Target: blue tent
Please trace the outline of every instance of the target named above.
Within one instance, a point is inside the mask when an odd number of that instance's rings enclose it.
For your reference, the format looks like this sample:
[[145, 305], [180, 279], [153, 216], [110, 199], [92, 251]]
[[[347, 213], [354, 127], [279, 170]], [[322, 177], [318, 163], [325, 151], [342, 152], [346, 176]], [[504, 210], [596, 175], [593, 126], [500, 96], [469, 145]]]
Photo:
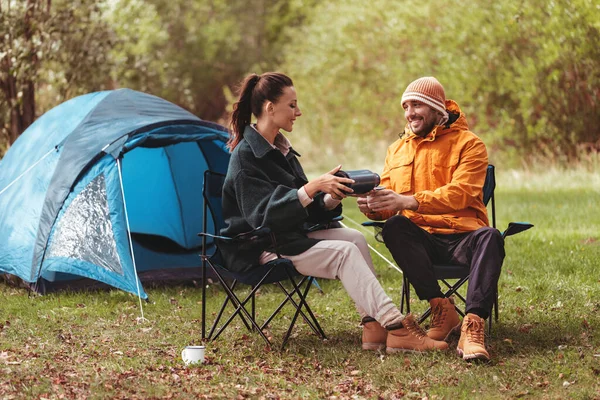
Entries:
[[173, 276], [183, 274], [187, 271], [200, 272], [200, 239], [197, 235], [203, 227], [202, 204], [203, 173], [208, 168], [225, 174], [229, 158], [226, 148], [227, 130], [220, 125], [202, 120], [183, 109], [161, 98], [128, 89], [119, 89], [88, 94], [69, 100], [46, 113], [22, 134], [0, 162], [0, 271], [18, 276], [41, 291], [76, 279], [89, 278], [147, 298], [138, 278], [145, 273], [160, 272]]

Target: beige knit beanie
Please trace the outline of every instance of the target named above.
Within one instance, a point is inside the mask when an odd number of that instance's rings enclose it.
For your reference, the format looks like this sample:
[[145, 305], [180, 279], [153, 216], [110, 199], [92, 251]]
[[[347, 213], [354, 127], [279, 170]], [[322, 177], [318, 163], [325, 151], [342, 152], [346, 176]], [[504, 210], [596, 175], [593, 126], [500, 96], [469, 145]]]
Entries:
[[403, 107], [406, 101], [412, 100], [416, 100], [424, 103], [443, 114], [446, 114], [445, 99], [445, 92], [443, 87], [437, 79], [433, 77], [422, 77], [409, 84], [402, 96], [401, 103]]

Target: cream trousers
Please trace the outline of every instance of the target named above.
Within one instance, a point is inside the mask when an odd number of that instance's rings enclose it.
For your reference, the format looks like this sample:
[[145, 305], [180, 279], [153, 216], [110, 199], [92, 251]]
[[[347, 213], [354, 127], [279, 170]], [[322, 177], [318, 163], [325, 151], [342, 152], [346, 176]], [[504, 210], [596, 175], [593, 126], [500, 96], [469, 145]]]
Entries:
[[[401, 322], [404, 317], [383, 289], [376, 277], [369, 249], [366, 240], [362, 234], [354, 229], [342, 228], [335, 228], [308, 233], [309, 238], [323, 239], [308, 250], [298, 255], [281, 255], [292, 261], [297, 271], [304, 275], [328, 279], [339, 279], [354, 302], [361, 318], [369, 316], [375, 319], [384, 327]], [[268, 252], [263, 252], [260, 258], [260, 263], [264, 264], [276, 258], [276, 254]]]

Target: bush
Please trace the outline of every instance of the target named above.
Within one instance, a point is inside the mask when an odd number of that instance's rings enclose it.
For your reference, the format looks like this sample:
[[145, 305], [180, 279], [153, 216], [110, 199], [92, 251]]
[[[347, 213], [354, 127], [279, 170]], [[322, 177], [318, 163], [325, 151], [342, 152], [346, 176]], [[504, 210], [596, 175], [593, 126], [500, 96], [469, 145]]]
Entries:
[[283, 69], [295, 80], [305, 117], [298, 127], [298, 140], [310, 160], [328, 160], [334, 155], [347, 163], [365, 164], [371, 151], [355, 151], [359, 149], [375, 150], [378, 158], [383, 158], [384, 149], [406, 125], [399, 99], [406, 85], [420, 76], [434, 75], [444, 84], [447, 97], [457, 101], [465, 113], [472, 129], [486, 141], [493, 156], [496, 150], [513, 151], [520, 159], [532, 154], [547, 156], [565, 155], [567, 162], [580, 155], [581, 142], [589, 149], [597, 150], [600, 145], [597, 141], [600, 114], [595, 111], [599, 104], [600, 70], [595, 67], [600, 59], [598, 7], [588, 0], [549, 2], [538, 0], [510, 0], [490, 3], [482, 0], [468, 2], [435, 0], [420, 6], [404, 1], [375, 0], [370, 2], [336, 0], [322, 4], [315, 10], [311, 23], [303, 27], [298, 42], [288, 48]]

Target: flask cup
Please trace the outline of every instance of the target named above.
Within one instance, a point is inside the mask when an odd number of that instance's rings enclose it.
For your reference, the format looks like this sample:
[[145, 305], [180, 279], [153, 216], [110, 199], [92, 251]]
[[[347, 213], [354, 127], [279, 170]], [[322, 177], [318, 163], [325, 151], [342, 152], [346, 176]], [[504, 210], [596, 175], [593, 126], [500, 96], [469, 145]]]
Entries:
[[369, 170], [359, 170], [345, 171], [341, 170], [334, 174], [339, 177], [342, 177], [352, 179], [356, 182], [355, 183], [346, 185], [354, 190], [354, 194], [364, 194], [374, 189], [374, 187], [379, 185], [380, 181], [380, 176], [376, 173]]

